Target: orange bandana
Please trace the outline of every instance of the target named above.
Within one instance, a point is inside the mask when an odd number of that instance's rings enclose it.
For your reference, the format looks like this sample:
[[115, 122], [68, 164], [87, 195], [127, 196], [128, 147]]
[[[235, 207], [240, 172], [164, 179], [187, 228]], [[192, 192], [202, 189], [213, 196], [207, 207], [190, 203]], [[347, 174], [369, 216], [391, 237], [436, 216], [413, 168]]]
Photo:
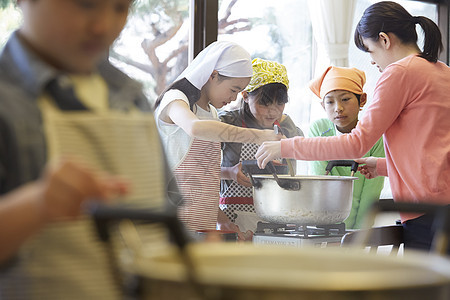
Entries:
[[313, 93], [321, 99], [328, 93], [335, 90], [345, 90], [357, 94], [363, 94], [363, 87], [366, 81], [365, 73], [359, 69], [353, 68], [349, 68], [330, 66], [326, 70], [319, 78], [315, 79], [310, 82], [309, 86]]

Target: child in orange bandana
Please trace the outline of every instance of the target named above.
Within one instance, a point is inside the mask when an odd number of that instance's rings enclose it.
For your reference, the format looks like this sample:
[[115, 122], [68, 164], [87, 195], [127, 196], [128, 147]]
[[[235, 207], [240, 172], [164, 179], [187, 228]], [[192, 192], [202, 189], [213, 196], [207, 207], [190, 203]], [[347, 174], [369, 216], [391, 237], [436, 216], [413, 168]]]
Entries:
[[[368, 96], [362, 91], [366, 80], [364, 72], [354, 68], [345, 68], [330, 66], [321, 76], [310, 83], [310, 88], [316, 96], [321, 99], [321, 104], [325, 111], [328, 118], [318, 120], [311, 124], [308, 135], [309, 137], [324, 136], [337, 136], [348, 133], [355, 127], [358, 121], [358, 113], [365, 104]], [[365, 215], [374, 201], [378, 200], [384, 183], [384, 177], [379, 177], [368, 180], [358, 172], [354, 175], [360, 179], [354, 182], [352, 209], [349, 216], [345, 221], [346, 228], [359, 228], [363, 225]], [[309, 163], [310, 174], [321, 175], [325, 174], [325, 168], [328, 162], [326, 161], [313, 161]], [[381, 137], [365, 156], [384, 157], [383, 141]], [[340, 176], [350, 176], [350, 169], [347, 167], [336, 167], [331, 170], [331, 175]]]

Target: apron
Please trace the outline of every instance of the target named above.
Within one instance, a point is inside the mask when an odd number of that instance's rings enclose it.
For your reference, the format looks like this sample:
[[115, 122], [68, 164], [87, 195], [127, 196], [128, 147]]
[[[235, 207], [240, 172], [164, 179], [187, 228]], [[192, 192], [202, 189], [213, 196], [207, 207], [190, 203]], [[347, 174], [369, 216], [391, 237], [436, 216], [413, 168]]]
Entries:
[[[84, 111], [80, 112], [62, 111], [51, 107], [51, 103], [46, 102], [47, 109], [43, 110], [47, 136], [49, 160], [63, 156], [79, 157], [93, 167], [123, 177], [131, 183], [129, 196], [120, 200], [134, 207], [143, 208], [160, 208], [164, 206], [166, 193], [165, 188], [163, 153], [155, 123], [152, 115], [136, 111], [127, 113], [115, 111], [97, 112]], [[22, 247], [20, 255], [21, 259], [17, 275], [28, 294], [27, 299], [122, 299], [121, 291], [111, 268], [111, 262], [108, 258], [108, 247], [116, 249], [120, 242], [115, 234], [111, 244], [105, 244], [99, 240], [93, 221], [88, 215], [82, 215], [78, 220], [66, 222], [56, 222], [48, 225], [41, 232]], [[154, 228], [144, 237], [154, 241], [167, 241], [166, 234], [159, 225], [150, 225]]]
[[[240, 230], [244, 232], [248, 230], [255, 231], [257, 222], [262, 220], [257, 215], [253, 203], [253, 187], [245, 187], [233, 180], [232, 182], [225, 192], [221, 195], [220, 202], [220, 207], [232, 222], [239, 226]], [[246, 160], [255, 160], [255, 155], [259, 147], [259, 144], [249, 143], [243, 143], [240, 154], [239, 162]], [[243, 120], [242, 122], [242, 127], [247, 127]]]
[[178, 186], [183, 196], [184, 203], [178, 210], [180, 220], [185, 224], [188, 229], [193, 231], [206, 229], [215, 231], [216, 227], [219, 208], [220, 188], [220, 171], [221, 153], [220, 142], [216, 142], [206, 141], [194, 138], [185, 157], [174, 171]]

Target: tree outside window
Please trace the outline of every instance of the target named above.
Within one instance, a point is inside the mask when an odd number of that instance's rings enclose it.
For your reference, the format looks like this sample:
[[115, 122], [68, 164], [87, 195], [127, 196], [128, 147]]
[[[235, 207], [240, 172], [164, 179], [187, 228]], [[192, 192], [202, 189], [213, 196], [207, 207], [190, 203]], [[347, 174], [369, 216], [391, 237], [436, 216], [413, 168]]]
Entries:
[[[299, 127], [306, 131], [310, 122], [323, 116], [321, 108], [308, 89], [307, 84], [313, 76], [313, 60], [319, 63], [327, 58], [315, 49], [312, 36], [311, 23], [307, 7], [307, 0], [285, 0], [281, 1], [263, 0], [219, 0], [218, 39], [235, 41], [248, 50], [252, 56], [278, 61], [287, 67], [290, 84], [289, 96], [290, 100], [285, 110]], [[166, 86], [172, 82], [188, 64], [188, 43], [190, 22], [189, 17], [189, 8], [190, 0], [136, 0], [132, 8], [127, 25], [121, 35], [110, 49], [110, 61], [130, 76], [142, 82], [149, 100], [153, 102]], [[13, 30], [19, 27], [21, 20], [21, 14], [14, 0], [0, 0], [0, 47], [2, 47]], [[371, 67], [368, 55], [357, 49], [351, 40], [349, 54], [349, 65], [365, 71], [368, 79], [366, 89], [370, 99], [379, 74], [376, 69]], [[437, 5], [421, 1], [397, 1], [414, 15], [424, 15], [437, 22]], [[365, 9], [377, 0], [358, 0], [354, 22], [354, 27]], [[419, 30], [419, 40], [423, 36]]]

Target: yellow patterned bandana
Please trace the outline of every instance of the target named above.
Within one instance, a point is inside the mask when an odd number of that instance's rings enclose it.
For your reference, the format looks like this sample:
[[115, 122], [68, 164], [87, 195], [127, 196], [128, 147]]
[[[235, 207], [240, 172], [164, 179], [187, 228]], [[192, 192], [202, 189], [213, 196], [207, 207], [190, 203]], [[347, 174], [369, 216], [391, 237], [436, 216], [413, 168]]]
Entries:
[[253, 71], [253, 75], [249, 84], [244, 91], [251, 92], [262, 86], [272, 83], [280, 83], [285, 85], [288, 90], [289, 84], [286, 67], [283, 65], [273, 61], [264, 60], [259, 58], [255, 58], [252, 62]]

